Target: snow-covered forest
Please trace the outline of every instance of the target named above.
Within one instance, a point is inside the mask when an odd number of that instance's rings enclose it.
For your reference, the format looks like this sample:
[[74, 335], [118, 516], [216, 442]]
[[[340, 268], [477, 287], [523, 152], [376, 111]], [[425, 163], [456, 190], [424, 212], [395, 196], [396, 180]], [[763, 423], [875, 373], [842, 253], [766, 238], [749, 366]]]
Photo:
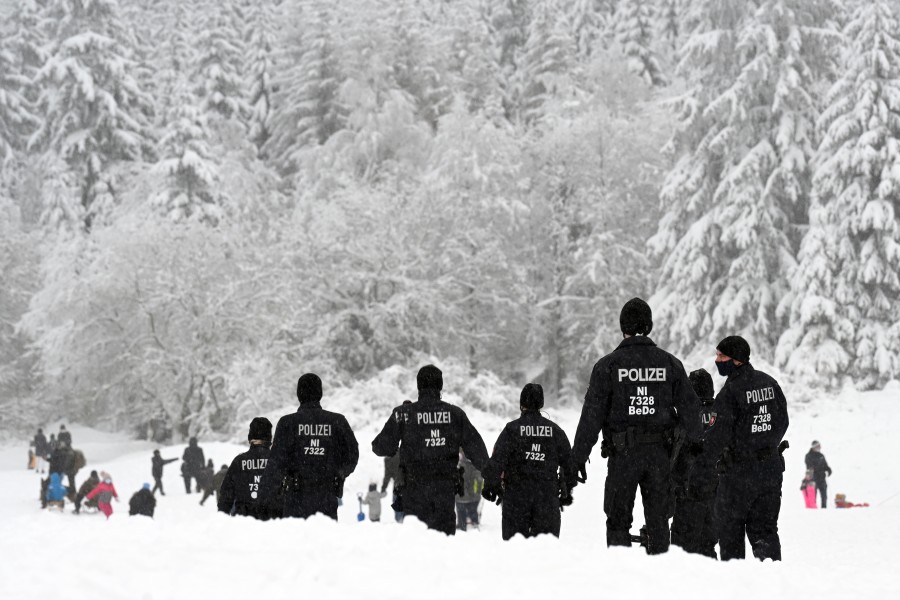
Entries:
[[226, 434], [245, 429], [248, 418], [291, 402], [297, 375], [315, 370], [331, 389], [378, 377], [390, 368], [436, 361], [458, 381], [473, 376], [513, 385], [539, 380], [555, 404], [579, 404], [592, 363], [617, 344], [619, 308], [633, 295], [647, 298], [654, 310], [654, 340], [679, 355], [709, 349], [725, 334], [744, 334], [758, 356], [798, 380], [823, 389], [880, 389], [900, 373], [900, 6], [894, 0], [51, 0], [3, 1], [0, 10], [0, 430], [21, 430], [55, 417], [128, 431], [164, 414], [180, 433]]

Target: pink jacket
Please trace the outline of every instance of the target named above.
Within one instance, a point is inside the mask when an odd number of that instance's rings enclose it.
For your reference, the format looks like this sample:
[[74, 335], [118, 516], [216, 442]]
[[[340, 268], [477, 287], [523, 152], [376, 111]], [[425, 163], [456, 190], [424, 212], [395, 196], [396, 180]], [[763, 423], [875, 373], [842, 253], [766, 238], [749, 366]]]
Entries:
[[113, 497], [118, 498], [115, 488], [112, 483], [101, 482], [86, 496], [89, 500], [97, 497], [98, 503], [104, 503], [109, 504]]

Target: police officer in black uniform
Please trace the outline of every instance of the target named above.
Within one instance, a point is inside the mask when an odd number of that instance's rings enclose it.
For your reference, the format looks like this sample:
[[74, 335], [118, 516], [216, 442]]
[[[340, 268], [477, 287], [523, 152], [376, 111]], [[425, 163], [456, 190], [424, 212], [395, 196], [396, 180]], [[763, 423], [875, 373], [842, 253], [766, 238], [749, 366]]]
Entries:
[[740, 336], [728, 336], [717, 345], [716, 365], [720, 374], [728, 378], [715, 399], [709, 428], [704, 435], [704, 447], [700, 462], [718, 463], [720, 472], [715, 508], [721, 560], [745, 558], [745, 533], [751, 544], [754, 556], [760, 559], [781, 560], [781, 549], [777, 523], [780, 510], [784, 462], [781, 453], [784, 447], [781, 443], [789, 423], [785, 396], [777, 382], [770, 376], [755, 369], [750, 363], [750, 345]]
[[236, 456], [229, 467], [218, 492], [217, 503], [218, 510], [231, 515], [243, 515], [264, 519], [268, 516], [260, 499], [260, 484], [268, 461], [272, 439], [272, 424], [266, 417], [256, 417], [251, 421], [248, 434], [249, 450]]
[[542, 385], [530, 383], [523, 388], [520, 397], [521, 417], [506, 425], [497, 440], [491, 458], [482, 474], [486, 483], [481, 495], [491, 502], [502, 496], [502, 536], [505, 541], [518, 533], [526, 537], [547, 533], [559, 537], [561, 521], [560, 506], [572, 504], [570, 489], [575, 485], [575, 471], [572, 461], [570, 441], [561, 427], [539, 414], [544, 402]]
[[457, 491], [457, 466], [460, 446], [479, 472], [483, 470], [488, 458], [484, 442], [461, 408], [449, 404], [441, 400], [442, 372], [434, 365], [425, 365], [417, 374], [418, 401], [396, 407], [380, 432], [372, 442], [373, 453], [382, 457], [393, 456], [399, 450], [402, 488], [399, 493], [403, 506], [394, 506], [395, 510], [415, 516], [432, 529], [454, 536], [456, 529], [455, 498]]
[[[337, 520], [338, 498], [343, 497], [343, 480], [355, 470], [359, 457], [357, 441], [344, 415], [325, 410], [321, 407], [322, 383], [317, 375], [309, 373], [298, 378], [297, 393], [300, 404], [297, 412], [281, 417], [276, 426], [272, 447], [263, 479], [265, 500], [271, 512], [273, 502], [281, 504], [274, 507], [274, 516], [306, 518], [320, 512]], [[278, 501], [279, 485], [283, 494], [283, 501]]]
[[[675, 507], [671, 530], [671, 543], [681, 547], [687, 552], [696, 553], [715, 558], [717, 537], [713, 509], [718, 483], [718, 475], [713, 465], [693, 461], [695, 454], [691, 448], [682, 448], [673, 467], [673, 479], [675, 483]], [[701, 401], [700, 414], [704, 429], [708, 428], [714, 399], [714, 390], [712, 378], [704, 368], [690, 372], [689, 379], [691, 386]]]
[[630, 546], [632, 517], [636, 489], [640, 486], [646, 522], [648, 554], [666, 553], [669, 545], [668, 515], [670, 504], [670, 454], [673, 448], [675, 427], [683, 427], [687, 443], [695, 443], [701, 434], [698, 398], [691, 388], [681, 361], [659, 348], [647, 335], [652, 331], [652, 311], [643, 299], [635, 298], [625, 304], [620, 314], [620, 324], [624, 339], [614, 351], [597, 362], [593, 368], [573, 446], [573, 456], [582, 480], [586, 479], [586, 463], [601, 431], [604, 437], [601, 455], [609, 455], [608, 472], [605, 486], [604, 509], [607, 516], [607, 545], [612, 546]]

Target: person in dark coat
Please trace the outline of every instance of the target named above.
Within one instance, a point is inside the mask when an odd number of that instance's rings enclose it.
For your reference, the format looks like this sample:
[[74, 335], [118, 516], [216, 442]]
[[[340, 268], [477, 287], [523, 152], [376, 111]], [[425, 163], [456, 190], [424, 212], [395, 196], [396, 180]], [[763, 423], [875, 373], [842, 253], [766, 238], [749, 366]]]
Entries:
[[49, 461], [50, 456], [52, 456], [53, 451], [57, 449], [58, 443], [55, 434], [51, 434], [47, 446], [47, 460]]
[[[321, 405], [322, 393], [322, 381], [316, 374], [306, 373], [298, 379], [297, 394], [300, 405], [297, 412], [281, 417], [276, 426], [272, 447], [263, 478], [263, 495], [273, 516], [307, 518], [319, 512], [337, 520], [338, 498], [342, 498], [344, 479], [355, 470], [359, 458], [358, 443], [344, 415], [323, 409]], [[282, 494], [282, 502], [278, 500], [279, 486]]]
[[268, 461], [272, 439], [272, 423], [265, 417], [256, 417], [251, 421], [248, 434], [249, 450], [236, 456], [227, 470], [220, 486], [217, 498], [217, 507], [219, 511], [232, 515], [250, 516], [265, 520], [269, 516], [260, 497], [260, 486]]
[[826, 477], [831, 475], [832, 471], [821, 451], [821, 446], [820, 442], [814, 440], [809, 451], [805, 457], [805, 462], [807, 469], [812, 471], [812, 478], [815, 483], [816, 490], [821, 495], [821, 508], [825, 509], [827, 504], [827, 484]]
[[37, 462], [36, 469], [40, 474], [44, 473], [46, 467], [48, 455], [50, 454], [48, 441], [41, 428], [39, 428], [34, 438], [34, 450]]
[[650, 555], [667, 552], [670, 543], [669, 526], [671, 453], [674, 447], [676, 427], [682, 429], [687, 443], [696, 444], [702, 432], [699, 414], [699, 401], [692, 389], [681, 361], [659, 347], [648, 337], [653, 325], [651, 308], [642, 299], [634, 298], [625, 304], [620, 314], [620, 325], [624, 339], [613, 352], [600, 359], [593, 367], [573, 445], [573, 455], [582, 480], [586, 479], [586, 463], [602, 430], [601, 456], [608, 456], [608, 468], [604, 494], [607, 546], [631, 546], [631, 528], [636, 491], [640, 488], [647, 531], [646, 549]]
[[58, 444], [67, 444], [69, 448], [73, 447], [72, 437], [70, 432], [66, 429], [65, 425], [60, 425], [60, 429], [56, 439]]
[[210, 476], [210, 482], [204, 493], [200, 503], [201, 507], [205, 503], [206, 499], [214, 494], [218, 494], [220, 488], [227, 474], [228, 466], [223, 464], [220, 468], [221, 469]]
[[51, 455], [49, 465], [49, 471], [52, 473], [59, 473], [68, 477], [68, 487], [74, 495], [76, 489], [75, 480], [75, 476], [77, 469], [75, 463], [75, 453], [65, 441], [59, 443]]
[[197, 437], [190, 437], [188, 446], [183, 453], [181, 470], [185, 485], [186, 494], [191, 494], [191, 479], [196, 479], [196, 490], [198, 493], [202, 491], [201, 481], [206, 460], [202, 449], [198, 445]]
[[[717, 557], [715, 548], [717, 541], [715, 521], [713, 511], [718, 483], [718, 475], [713, 465], [698, 463], [694, 459], [694, 453], [687, 448], [682, 448], [673, 467], [673, 479], [675, 483], [675, 505], [671, 531], [671, 543], [682, 548], [687, 552], [701, 554], [713, 558]], [[691, 385], [701, 402], [700, 416], [705, 429], [709, 427], [714, 399], [714, 388], [711, 376], [704, 368], [690, 372], [689, 378]]]
[[401, 477], [404, 483], [398, 495], [402, 506], [394, 505], [394, 509], [417, 517], [431, 529], [454, 535], [456, 531], [455, 505], [458, 453], [460, 447], [479, 471], [483, 470], [488, 458], [483, 440], [462, 409], [442, 401], [441, 394], [443, 384], [442, 373], [435, 365], [425, 365], [417, 374], [418, 401], [396, 407], [372, 443], [373, 452], [378, 456], [385, 457], [393, 456], [399, 449]]
[[384, 458], [384, 475], [381, 487], [381, 492], [386, 492], [389, 484], [393, 479], [395, 487], [399, 473], [400, 459], [399, 454], [395, 454], [392, 456]]
[[530, 537], [545, 533], [559, 537], [561, 524], [560, 507], [571, 503], [570, 491], [574, 486], [576, 476], [569, 439], [560, 426], [540, 414], [544, 403], [543, 390], [539, 384], [529, 383], [523, 389], [520, 395], [521, 416], [505, 426], [497, 440], [491, 457], [484, 469], [484, 497], [490, 501], [502, 500], [502, 537], [507, 541], [517, 534]]
[[714, 507], [721, 560], [745, 558], [745, 535], [750, 542], [754, 555], [759, 559], [781, 560], [781, 546], [778, 530], [784, 462], [781, 452], [786, 446], [781, 443], [789, 424], [786, 399], [777, 381], [767, 374], [755, 369], [750, 362], [750, 345], [741, 336], [730, 336], [723, 339], [716, 348], [716, 364], [719, 374], [728, 378], [715, 399], [709, 427], [705, 433], [703, 452], [698, 459], [699, 468], [708, 469], [717, 464], [720, 475]]
[[[92, 470], [89, 477], [82, 483], [77, 492], [74, 503], [74, 512], [79, 515], [82, 503], [86, 497], [100, 482], [99, 476], [96, 470]], [[96, 508], [97, 504], [95, 500], [90, 500], [85, 503], [85, 506]]]
[[215, 472], [213, 460], [209, 459], [206, 465], [202, 470], [200, 475], [198, 478], [198, 485], [203, 493], [200, 502], [201, 507], [207, 498], [214, 493], [213, 487], [213, 483]]
[[177, 458], [165, 459], [162, 458], [159, 450], [158, 449], [153, 452], [151, 473], [154, 480], [154, 485], [151, 492], [154, 493], [158, 490], [163, 497], [165, 495], [162, 482], [163, 468], [165, 465], [178, 460]]
[[136, 492], [131, 498], [129, 502], [129, 516], [142, 515], [147, 516], [152, 518], [154, 514], [156, 504], [156, 500], [152, 491], [149, 483], [144, 483], [141, 489]]

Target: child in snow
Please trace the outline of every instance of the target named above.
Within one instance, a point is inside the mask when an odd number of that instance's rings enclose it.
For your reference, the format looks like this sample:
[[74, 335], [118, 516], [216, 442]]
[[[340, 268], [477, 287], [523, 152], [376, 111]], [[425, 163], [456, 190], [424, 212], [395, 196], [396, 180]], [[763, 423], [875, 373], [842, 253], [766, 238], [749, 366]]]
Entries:
[[113, 485], [111, 477], [108, 472], [103, 471], [100, 473], [101, 481], [86, 497], [89, 501], [97, 498], [98, 509], [105, 514], [108, 520], [113, 511], [110, 501], [114, 498], [119, 501], [117, 493]]
[[49, 484], [47, 487], [46, 496], [47, 505], [53, 508], [56, 508], [62, 511], [64, 506], [64, 500], [67, 494], [66, 488], [62, 485], [60, 473], [51, 473]]
[[808, 469], [801, 483], [800, 489], [804, 497], [806, 508], [811, 509], [817, 508], [816, 501], [816, 484], [814, 480], [813, 469]]
[[381, 506], [381, 499], [386, 496], [386, 491], [377, 491], [377, 483], [370, 483], [368, 493], [363, 499], [363, 503], [368, 505], [369, 509], [369, 519], [373, 522], [380, 522]]

